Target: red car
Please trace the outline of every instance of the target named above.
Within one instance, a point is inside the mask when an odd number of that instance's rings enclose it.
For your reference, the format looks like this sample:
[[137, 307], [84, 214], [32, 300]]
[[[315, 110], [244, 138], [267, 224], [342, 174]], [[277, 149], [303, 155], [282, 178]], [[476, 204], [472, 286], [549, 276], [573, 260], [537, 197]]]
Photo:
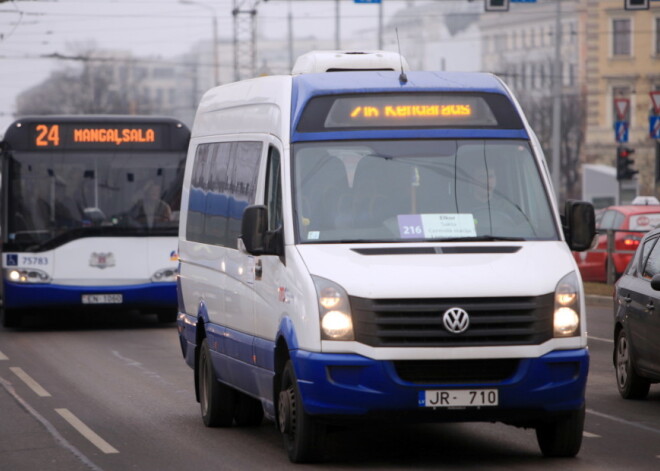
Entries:
[[603, 210], [597, 223], [598, 234], [598, 243], [594, 249], [583, 252], [574, 252], [574, 256], [577, 262], [583, 281], [607, 282], [607, 229], [616, 229], [613, 259], [615, 268], [615, 277], [618, 279], [628, 265], [644, 234], [653, 228], [660, 225], [660, 205], [654, 204], [652, 205], [633, 205], [611, 206]]

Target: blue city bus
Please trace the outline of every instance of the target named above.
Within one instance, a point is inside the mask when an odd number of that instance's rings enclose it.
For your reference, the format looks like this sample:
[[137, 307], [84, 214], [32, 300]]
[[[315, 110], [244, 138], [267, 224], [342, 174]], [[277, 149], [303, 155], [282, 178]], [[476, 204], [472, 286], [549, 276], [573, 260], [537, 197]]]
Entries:
[[73, 115], [69, 116], [35, 116], [19, 119], [10, 125], [1, 144], [2, 172], [2, 274], [3, 326], [20, 326], [23, 314], [33, 311], [80, 309], [89, 312], [110, 308], [118, 310], [139, 309], [147, 313], [156, 313], [161, 322], [174, 321], [176, 313], [177, 230], [183, 172], [190, 131], [184, 124], [175, 119], [164, 117], [107, 115]]

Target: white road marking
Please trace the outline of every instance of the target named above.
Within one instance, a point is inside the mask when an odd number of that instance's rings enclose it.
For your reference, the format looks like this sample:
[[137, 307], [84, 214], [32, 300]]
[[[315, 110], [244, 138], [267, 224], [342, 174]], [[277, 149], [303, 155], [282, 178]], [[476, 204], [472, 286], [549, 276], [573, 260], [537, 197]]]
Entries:
[[8, 357], [0, 351], [0, 361], [4, 360], [8, 360]]
[[23, 370], [19, 367], [9, 367], [10, 370], [39, 396], [42, 397], [51, 397], [51, 394], [49, 393], [40, 385]]
[[598, 337], [588, 336], [588, 339], [600, 341], [609, 343], [613, 343], [615, 342], [611, 339], [600, 338]]
[[614, 421], [620, 423], [658, 434], [660, 434], [660, 429], [645, 425], [644, 424], [631, 421], [618, 417], [612, 415], [606, 414], [589, 409], [587, 409], [586, 412], [594, 415]]
[[583, 432], [583, 436], [587, 438], [601, 438], [601, 436], [596, 434], [584, 431]]
[[54, 409], [59, 414], [82, 435], [105, 454], [119, 453], [119, 451], [113, 447], [92, 430], [66, 408]]
[[30, 414], [43, 425], [59, 445], [68, 450], [78, 459], [93, 471], [102, 471], [101, 468], [96, 465], [63, 437], [49, 421], [38, 413], [35, 409], [31, 407], [29, 403], [16, 393], [11, 383], [0, 377], [0, 385]]

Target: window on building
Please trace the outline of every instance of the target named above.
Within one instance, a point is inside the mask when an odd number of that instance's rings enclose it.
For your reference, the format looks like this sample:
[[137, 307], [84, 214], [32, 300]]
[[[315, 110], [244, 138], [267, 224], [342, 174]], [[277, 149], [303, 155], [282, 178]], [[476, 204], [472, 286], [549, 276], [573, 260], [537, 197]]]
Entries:
[[576, 44], [577, 40], [577, 26], [575, 22], [571, 22], [570, 25], [568, 42], [571, 44]]
[[627, 56], [631, 55], [631, 43], [632, 39], [631, 34], [631, 19], [613, 19], [612, 24], [613, 39], [612, 50], [614, 56]]
[[660, 56], [660, 17], [656, 17], [655, 20], [655, 46], [654, 50], [656, 56]]

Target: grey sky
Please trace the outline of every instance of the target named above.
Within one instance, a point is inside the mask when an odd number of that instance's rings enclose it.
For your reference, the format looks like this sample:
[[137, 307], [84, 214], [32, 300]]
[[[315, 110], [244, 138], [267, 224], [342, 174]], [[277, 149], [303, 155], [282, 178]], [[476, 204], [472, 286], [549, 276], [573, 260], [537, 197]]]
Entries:
[[[137, 55], [150, 55], [169, 57], [186, 52], [198, 40], [211, 38], [211, 10], [217, 11], [219, 37], [230, 39], [233, 33], [231, 11], [234, 0], [198, 0], [204, 6], [185, 4], [178, 0], [18, 0], [0, 4], [0, 136], [13, 119], [15, 97], [22, 91], [43, 81], [53, 69], [67, 65], [65, 61], [58, 61], [42, 57], [55, 53], [71, 53], [75, 44], [94, 43], [100, 49], [130, 50]], [[318, 37], [335, 38], [335, 1], [269, 0], [258, 5], [258, 22], [260, 33], [271, 38], [286, 38], [287, 16], [291, 7], [294, 19], [294, 33], [296, 37], [314, 35]], [[359, 5], [350, 0], [340, 0], [342, 37], [348, 37], [356, 31], [377, 27], [379, 5]], [[424, 2], [384, 0], [383, 13], [386, 18], [407, 4]], [[374, 34], [373, 41], [365, 45], [364, 49], [376, 49], [377, 40]]]

